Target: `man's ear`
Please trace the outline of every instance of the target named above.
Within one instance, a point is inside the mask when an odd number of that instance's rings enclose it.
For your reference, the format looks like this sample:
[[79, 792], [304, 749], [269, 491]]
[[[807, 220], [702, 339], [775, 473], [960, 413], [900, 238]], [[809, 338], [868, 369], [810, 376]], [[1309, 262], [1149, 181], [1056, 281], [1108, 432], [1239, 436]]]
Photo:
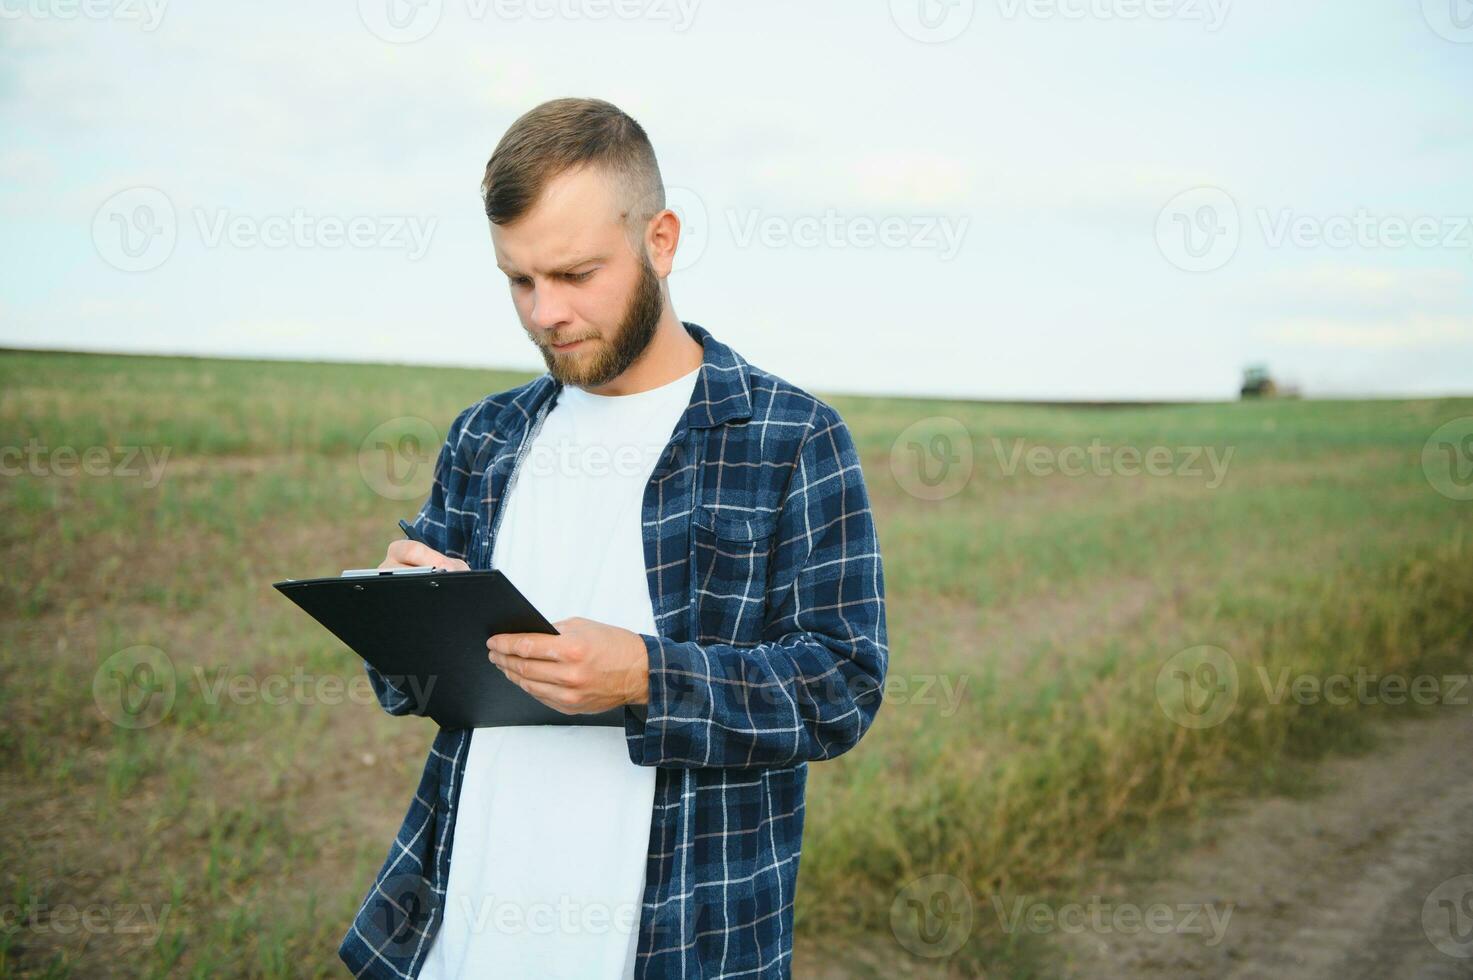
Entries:
[[652, 266], [658, 278], [665, 279], [671, 272], [681, 232], [680, 220], [674, 211], [667, 208], [650, 219], [645, 231], [644, 244]]

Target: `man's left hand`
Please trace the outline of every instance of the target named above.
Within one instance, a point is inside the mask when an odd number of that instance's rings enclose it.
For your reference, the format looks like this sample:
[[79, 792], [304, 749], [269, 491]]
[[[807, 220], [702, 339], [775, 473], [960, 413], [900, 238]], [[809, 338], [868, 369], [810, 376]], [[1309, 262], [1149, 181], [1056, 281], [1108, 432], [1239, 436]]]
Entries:
[[490, 661], [518, 686], [544, 704], [567, 714], [594, 713], [627, 704], [646, 704], [648, 700], [648, 653], [640, 634], [577, 616], [553, 623], [559, 635], [536, 633], [505, 633], [491, 636], [487, 642]]

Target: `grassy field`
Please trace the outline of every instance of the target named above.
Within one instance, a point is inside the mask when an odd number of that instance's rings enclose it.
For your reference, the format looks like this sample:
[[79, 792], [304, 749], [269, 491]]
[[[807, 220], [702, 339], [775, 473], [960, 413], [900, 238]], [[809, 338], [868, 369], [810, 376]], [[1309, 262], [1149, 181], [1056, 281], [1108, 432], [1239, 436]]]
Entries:
[[[1224, 799], [1291, 788], [1307, 763], [1327, 752], [1364, 747], [1368, 718], [1423, 710], [1392, 697], [1302, 704], [1263, 678], [1468, 673], [1473, 656], [1473, 503], [1438, 492], [1423, 465], [1423, 448], [1439, 425], [1473, 414], [1473, 401], [1279, 402], [1124, 408], [1056, 407], [828, 396], [850, 424], [862, 453], [885, 556], [892, 685], [873, 729], [853, 754], [812, 768], [798, 907], [800, 966], [854, 948], [880, 973], [919, 970], [1046, 976], [1050, 947], [991, 915], [990, 896], [1056, 899], [1081, 894], [1083, 870]], [[367, 698], [358, 661], [269, 588], [272, 581], [377, 563], [398, 519], [417, 511], [439, 434], [462, 406], [528, 377], [487, 371], [0, 352], [0, 540], [0, 807], [6, 831], [0, 863], [0, 976], [335, 976], [335, 949], [410, 800], [434, 727], [427, 719], [389, 719]], [[944, 940], [905, 917], [920, 878], [973, 905], [965, 932]], [[120, 716], [115, 678], [140, 672], [173, 700], [163, 713]], [[1209, 718], [1218, 693], [1232, 709]]]

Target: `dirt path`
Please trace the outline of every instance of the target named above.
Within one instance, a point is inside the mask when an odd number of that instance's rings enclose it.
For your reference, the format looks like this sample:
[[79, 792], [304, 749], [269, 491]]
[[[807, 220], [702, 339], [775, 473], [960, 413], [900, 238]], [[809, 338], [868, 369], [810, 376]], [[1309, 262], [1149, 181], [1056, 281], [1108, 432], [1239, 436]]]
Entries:
[[1170, 907], [1177, 923], [1186, 923], [1185, 909], [1212, 907], [1224, 923], [1218, 943], [1195, 929], [1080, 930], [1058, 938], [1070, 962], [1066, 976], [1077, 978], [1180, 978], [1335, 980], [1435, 980], [1473, 977], [1473, 712], [1464, 704], [1439, 717], [1385, 727], [1376, 750], [1363, 757], [1330, 761], [1321, 767], [1323, 791], [1298, 800], [1276, 799], [1249, 804], [1233, 815], [1210, 821], [1194, 849], [1170, 861], [1160, 881], [1128, 885], [1106, 901]]

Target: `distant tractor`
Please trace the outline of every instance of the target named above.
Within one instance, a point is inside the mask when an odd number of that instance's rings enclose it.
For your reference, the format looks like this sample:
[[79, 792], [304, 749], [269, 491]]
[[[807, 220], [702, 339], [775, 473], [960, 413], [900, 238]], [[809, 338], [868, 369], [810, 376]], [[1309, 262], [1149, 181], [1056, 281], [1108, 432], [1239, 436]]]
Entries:
[[1245, 369], [1243, 382], [1241, 388], [1241, 397], [1245, 399], [1254, 398], [1272, 398], [1278, 394], [1278, 386], [1270, 376], [1266, 365], [1259, 364], [1250, 366]]

